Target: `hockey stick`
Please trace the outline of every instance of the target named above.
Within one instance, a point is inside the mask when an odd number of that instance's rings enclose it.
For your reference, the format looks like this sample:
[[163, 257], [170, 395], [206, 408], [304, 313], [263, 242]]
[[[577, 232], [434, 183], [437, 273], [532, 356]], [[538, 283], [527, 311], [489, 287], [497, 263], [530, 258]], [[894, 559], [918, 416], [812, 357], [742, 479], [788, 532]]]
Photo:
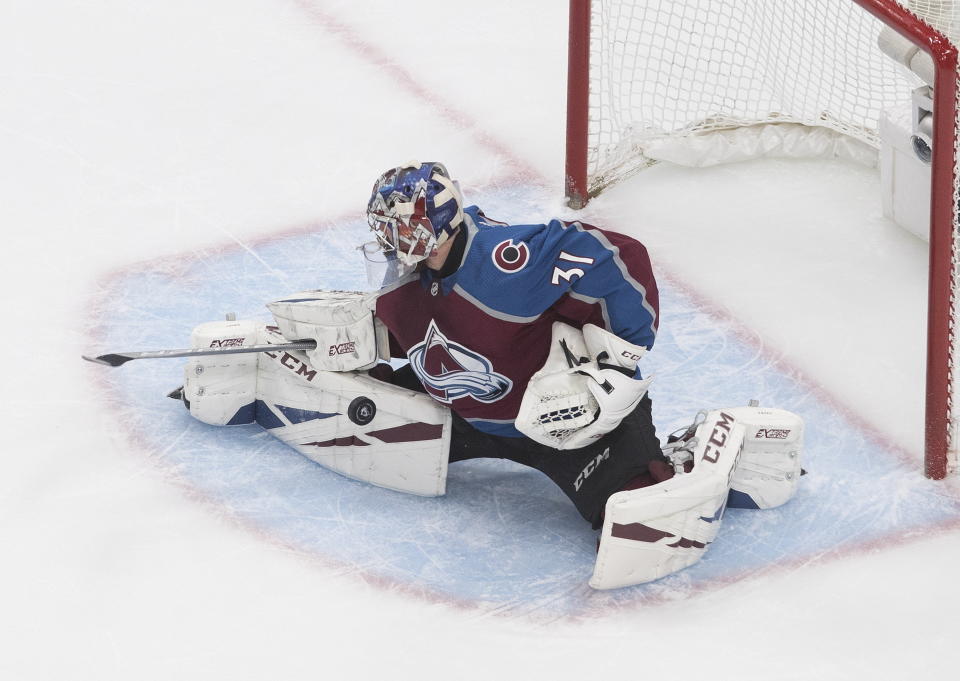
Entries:
[[316, 342], [312, 340], [306, 340], [279, 344], [268, 344], [244, 346], [215, 348], [203, 348], [109, 353], [93, 357], [85, 355], [82, 356], [85, 360], [106, 366], [117, 367], [131, 360], [144, 359], [190, 357], [224, 354], [237, 354], [295, 350], [312, 350], [316, 348]]

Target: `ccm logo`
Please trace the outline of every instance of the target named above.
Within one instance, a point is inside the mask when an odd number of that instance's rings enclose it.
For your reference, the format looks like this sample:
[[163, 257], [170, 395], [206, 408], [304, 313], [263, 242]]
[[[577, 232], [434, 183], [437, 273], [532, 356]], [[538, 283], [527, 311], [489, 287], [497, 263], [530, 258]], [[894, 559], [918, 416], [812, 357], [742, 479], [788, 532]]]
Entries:
[[609, 458], [609, 447], [608, 447], [585, 467], [576, 478], [574, 485], [576, 491], [579, 491], [584, 482], [601, 463]]
[[355, 342], [350, 341], [345, 343], [329, 346], [329, 356], [353, 353], [356, 351]]
[[726, 443], [731, 431], [735, 418], [725, 413], [721, 412], [708, 441], [704, 455], [702, 460], [712, 463], [717, 463], [721, 454], [721, 450]]
[[317, 371], [312, 369], [310, 366], [287, 352], [285, 352], [281, 355], [271, 352], [263, 352], [266, 356], [278, 361], [281, 365], [308, 381], [312, 381], [316, 377]]
[[787, 439], [791, 431], [788, 429], [759, 429], [756, 435], [756, 439]]
[[625, 350], [621, 352], [621, 356], [627, 359], [632, 361], [637, 362], [641, 359], [641, 355], [635, 354]]
[[243, 345], [245, 338], [241, 337], [242, 338], [234, 338], [215, 340], [211, 342], [209, 347], [216, 348], [239, 347]]

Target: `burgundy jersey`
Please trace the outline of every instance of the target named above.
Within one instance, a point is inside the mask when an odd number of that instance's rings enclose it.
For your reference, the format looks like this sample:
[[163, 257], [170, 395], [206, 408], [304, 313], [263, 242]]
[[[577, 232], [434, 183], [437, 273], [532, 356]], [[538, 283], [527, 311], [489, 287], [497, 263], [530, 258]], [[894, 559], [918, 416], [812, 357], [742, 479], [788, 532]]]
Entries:
[[385, 288], [377, 302], [376, 315], [385, 324], [428, 393], [485, 433], [521, 437], [513, 424], [529, 378], [544, 365], [549, 352], [554, 321], [562, 321], [578, 328], [591, 322], [634, 344], [650, 348], [654, 343], [658, 321], [658, 292], [646, 249], [634, 239], [577, 222], [552, 221], [543, 225], [506, 225], [488, 219], [475, 206], [465, 209], [466, 244], [459, 269], [442, 279], [427, 267]]

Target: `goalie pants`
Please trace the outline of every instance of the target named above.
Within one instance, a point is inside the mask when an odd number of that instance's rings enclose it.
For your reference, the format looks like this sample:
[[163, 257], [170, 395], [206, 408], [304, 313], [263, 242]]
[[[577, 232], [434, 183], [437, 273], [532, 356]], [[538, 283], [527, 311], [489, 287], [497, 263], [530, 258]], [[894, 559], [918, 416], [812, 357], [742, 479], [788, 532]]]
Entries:
[[[665, 462], [652, 420], [650, 397], [644, 396], [637, 408], [612, 431], [589, 446], [573, 450], [558, 450], [524, 437], [504, 437], [481, 432], [453, 412], [451, 443], [449, 461], [454, 462], [480, 458], [506, 459], [538, 470], [546, 475], [568, 496], [582, 516], [595, 528], [602, 526], [602, 515], [607, 498], [614, 493], [628, 487], [633, 488], [649, 484], [649, 464], [655, 460]], [[408, 365], [394, 372], [391, 383], [423, 392], [422, 386]]]

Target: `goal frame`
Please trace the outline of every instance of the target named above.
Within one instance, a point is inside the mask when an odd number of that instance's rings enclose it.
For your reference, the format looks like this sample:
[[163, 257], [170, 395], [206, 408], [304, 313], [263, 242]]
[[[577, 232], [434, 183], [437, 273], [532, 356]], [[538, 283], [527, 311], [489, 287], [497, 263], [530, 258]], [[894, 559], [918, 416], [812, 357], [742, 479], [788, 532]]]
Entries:
[[[951, 350], [954, 332], [953, 326], [954, 210], [954, 198], [957, 134], [957, 48], [941, 33], [893, 0], [846, 0], [858, 5], [922, 49], [932, 58], [935, 70], [931, 176], [927, 341], [924, 450], [924, 472], [928, 478], [941, 479], [947, 476], [953, 442], [951, 417], [952, 401]], [[590, 68], [591, 0], [569, 0], [569, 30], [565, 190], [569, 206], [579, 210], [592, 198], [588, 186], [588, 155]]]

